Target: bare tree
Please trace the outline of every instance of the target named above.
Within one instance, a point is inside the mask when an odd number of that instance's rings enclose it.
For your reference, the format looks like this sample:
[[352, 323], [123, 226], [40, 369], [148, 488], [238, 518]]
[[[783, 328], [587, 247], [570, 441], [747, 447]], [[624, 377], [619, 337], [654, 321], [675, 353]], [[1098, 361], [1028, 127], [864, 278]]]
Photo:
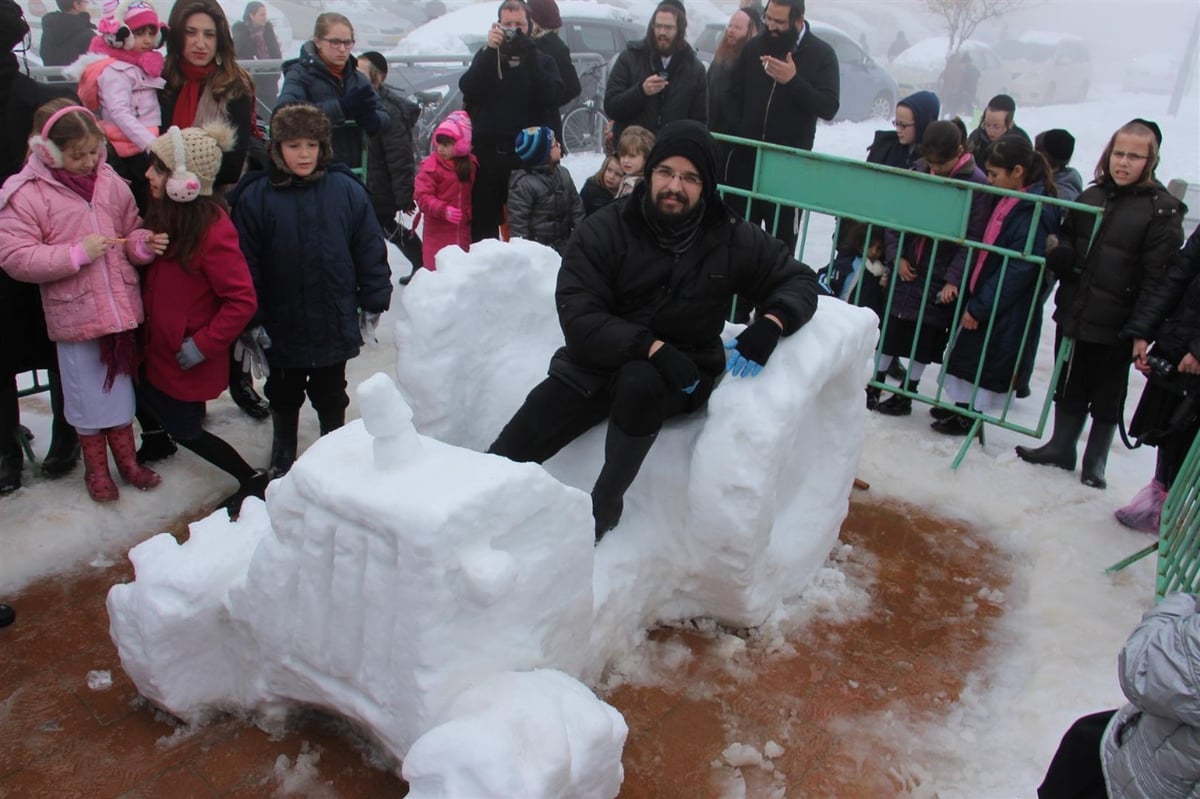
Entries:
[[947, 55], [957, 52], [964, 41], [970, 38], [981, 23], [989, 19], [1001, 17], [1014, 11], [1025, 5], [1026, 0], [925, 0], [928, 9], [943, 19], [949, 36]]

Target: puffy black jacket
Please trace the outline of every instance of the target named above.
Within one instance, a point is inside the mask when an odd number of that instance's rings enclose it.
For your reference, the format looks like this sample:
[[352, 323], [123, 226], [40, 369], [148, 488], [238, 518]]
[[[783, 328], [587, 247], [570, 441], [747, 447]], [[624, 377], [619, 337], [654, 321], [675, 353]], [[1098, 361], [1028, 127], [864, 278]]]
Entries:
[[44, 66], [63, 66], [71, 64], [74, 60], [87, 51], [90, 44], [97, 32], [87, 13], [65, 13], [58, 10], [44, 15], [41, 20], [42, 34], [39, 51]]
[[368, 140], [368, 157], [367, 184], [377, 217], [392, 219], [398, 211], [412, 206], [415, 176], [415, 158], [412, 132], [420, 114], [420, 106], [396, 94], [385, 85], [380, 88], [380, 100], [390, 119], [390, 124]]
[[1162, 279], [1142, 292], [1132, 315], [1122, 332], [1122, 338], [1130, 339], [1139, 338], [1156, 343], [1156, 353], [1160, 352], [1177, 364], [1184, 354], [1189, 353], [1200, 360], [1200, 227], [1188, 239], [1183, 248], [1173, 258]]
[[568, 170], [561, 166], [514, 170], [511, 174], [507, 205], [510, 236], [535, 241], [562, 252], [571, 234], [584, 217], [583, 203]]
[[557, 283], [556, 300], [568, 362], [607, 373], [630, 361], [647, 358], [651, 343], [658, 338], [689, 354], [703, 372], [717, 376], [725, 367], [725, 354], [720, 337], [735, 292], [755, 302], [760, 314], [772, 313], [783, 323], [783, 334], [790, 335], [811, 318], [817, 306], [818, 288], [814, 271], [792, 258], [784, 244], [744, 221], [719, 201], [707, 204], [700, 238], [684, 253], [675, 256], [658, 244], [645, 222], [641, 204], [649, 185], [642, 181], [628, 198], [609, 204], [583, 220], [567, 246]]
[[[629, 43], [618, 56], [605, 87], [604, 112], [613, 122], [614, 143], [618, 140], [623, 129], [632, 125], [642, 126], [655, 133], [668, 122], [686, 118], [706, 124], [708, 117], [706, 69], [691, 47], [685, 43], [682, 49], [671, 57], [669, 67], [665, 70], [656, 49], [644, 39]], [[650, 75], [665, 71], [669, 74], [667, 87], [657, 95], [649, 96], [642, 91], [642, 82]]]
[[837, 57], [831, 46], [816, 36], [805, 22], [805, 35], [791, 52], [797, 71], [795, 77], [786, 84], [779, 84], [763, 71], [760, 58], [767, 53], [766, 33], [760, 34], [748, 42], [736, 62], [727, 95], [727, 106], [732, 119], [736, 120], [734, 131], [737, 136], [808, 150], [813, 148], [817, 119], [833, 120], [840, 106], [840, 77]]
[[[338, 100], [360, 87], [371, 87], [369, 79], [357, 70], [357, 61], [353, 55], [348, 58], [341, 79], [334, 75], [319, 57], [312, 42], [308, 41], [302, 45], [300, 59], [290, 60], [283, 65], [284, 81], [275, 107], [291, 102], [307, 102], [317, 105], [326, 115], [334, 126], [333, 135], [334, 158], [353, 168], [361, 167], [363, 158], [362, 138], [364, 133], [362, 126], [346, 126], [348, 120]], [[372, 93], [368, 108], [359, 116], [373, 115], [380, 129], [387, 126], [390, 120], [377, 95]]]
[[271, 367], [310, 368], [329, 366], [356, 356], [361, 344], [357, 310], [381, 313], [389, 307], [392, 288], [384, 241], [365, 188], [343, 164], [334, 161], [318, 180], [284, 179], [275, 168], [248, 173], [227, 196], [258, 296], [258, 309], [253, 324], [263, 324], [273, 343], [267, 354]]
[[1148, 186], [1117, 187], [1111, 180], [1085, 189], [1075, 201], [1103, 208], [1103, 217], [1092, 247], [1088, 248], [1094, 216], [1069, 212], [1064, 223], [1060, 246], [1067, 246], [1074, 255], [1068, 262], [1074, 266], [1059, 270], [1060, 286], [1057, 292], [1054, 318], [1065, 336], [1098, 344], [1117, 344], [1121, 330], [1127, 323], [1142, 291], [1151, 289], [1161, 278], [1169, 262], [1182, 243], [1182, 218], [1186, 207], [1156, 181]]
[[472, 122], [472, 144], [474, 149], [497, 148], [504, 152], [510, 152], [517, 133], [524, 128], [544, 123], [546, 108], [558, 106], [563, 92], [563, 81], [553, 58], [538, 51], [532, 38], [524, 37], [517, 40], [516, 52], [510, 56], [486, 45], [476, 53], [471, 64], [458, 81], [464, 103]]

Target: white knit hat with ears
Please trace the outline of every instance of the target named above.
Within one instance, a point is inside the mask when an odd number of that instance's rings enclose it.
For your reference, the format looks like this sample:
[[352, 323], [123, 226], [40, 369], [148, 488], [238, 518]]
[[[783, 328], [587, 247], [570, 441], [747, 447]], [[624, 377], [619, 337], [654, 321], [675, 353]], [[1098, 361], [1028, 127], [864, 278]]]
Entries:
[[171, 171], [165, 186], [167, 196], [176, 202], [184, 203], [194, 201], [197, 197], [212, 195], [216, 175], [220, 169], [223, 153], [232, 149], [235, 138], [234, 129], [222, 122], [212, 122], [201, 128], [189, 128], [181, 130], [176, 126], [172, 126], [150, 144], [150, 149]]

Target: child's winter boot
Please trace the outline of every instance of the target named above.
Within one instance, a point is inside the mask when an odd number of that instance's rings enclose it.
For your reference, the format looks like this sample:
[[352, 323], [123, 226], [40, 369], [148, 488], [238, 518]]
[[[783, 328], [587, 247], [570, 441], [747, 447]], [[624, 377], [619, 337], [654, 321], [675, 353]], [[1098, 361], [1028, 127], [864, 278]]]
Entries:
[[119, 490], [110, 473], [108, 459], [108, 444], [104, 433], [79, 436], [85, 468], [85, 483], [90, 497], [97, 502], [111, 502], [119, 499]]
[[1152, 480], [1149, 484], [1139, 490], [1127, 505], [1115, 511], [1114, 515], [1118, 522], [1127, 527], [1138, 531], [1158, 534], [1162, 509], [1167, 495], [1167, 488], [1157, 480]]
[[122, 427], [106, 429], [107, 442], [112, 451], [120, 475], [128, 483], [141, 490], [148, 490], [159, 485], [162, 479], [159, 474], [141, 465], [137, 460], [132, 424], [128, 424]]

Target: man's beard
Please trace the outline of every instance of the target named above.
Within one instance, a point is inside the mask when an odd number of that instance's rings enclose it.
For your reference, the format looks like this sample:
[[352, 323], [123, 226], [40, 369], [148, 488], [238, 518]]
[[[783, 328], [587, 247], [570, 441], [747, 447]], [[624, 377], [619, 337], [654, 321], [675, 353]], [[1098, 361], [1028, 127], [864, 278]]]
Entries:
[[728, 43], [727, 38], [723, 36], [713, 59], [715, 64], [727, 64], [732, 63], [737, 59], [749, 38], [744, 38], [732, 44]]
[[665, 44], [662, 38], [655, 36], [655, 50], [661, 55], [672, 55], [677, 49], [677, 41], [676, 37], [671, 37]]
[[[671, 224], [689, 216], [695, 209], [684, 192], [664, 189], [654, 195], [654, 202], [653, 207], [659, 220], [667, 225]], [[669, 198], [676, 200], [682, 207], [677, 210], [665, 210], [659, 205], [662, 201]]]
[[776, 58], [783, 59], [791, 49], [795, 41], [795, 34], [794, 30], [789, 28], [781, 31], [767, 31], [764, 37], [764, 50], [766, 54]]

